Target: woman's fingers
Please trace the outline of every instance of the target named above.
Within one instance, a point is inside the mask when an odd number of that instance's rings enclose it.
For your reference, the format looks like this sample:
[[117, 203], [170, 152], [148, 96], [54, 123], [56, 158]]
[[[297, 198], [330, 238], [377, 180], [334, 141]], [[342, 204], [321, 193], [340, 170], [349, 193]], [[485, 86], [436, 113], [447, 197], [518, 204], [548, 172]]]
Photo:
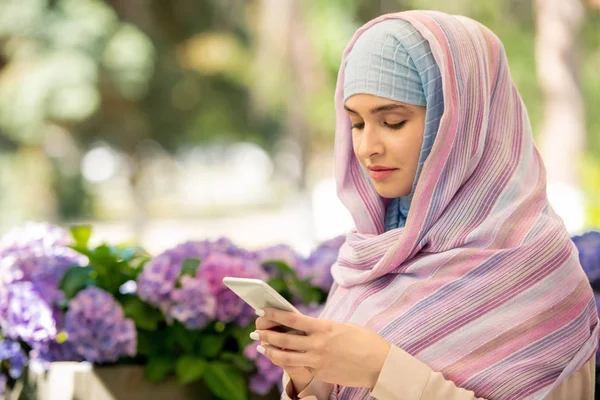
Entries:
[[284, 368], [291, 367], [305, 367], [312, 368], [312, 363], [310, 362], [310, 358], [306, 353], [302, 353], [294, 351], [286, 351], [278, 349], [270, 345], [266, 346], [261, 345], [257, 349], [259, 352], [267, 357], [275, 364]]
[[265, 314], [262, 318], [264, 318], [284, 326], [300, 331], [308, 333], [312, 333], [319, 330], [320, 324], [324, 322], [315, 318], [309, 317], [299, 313], [291, 312], [270, 308], [266, 308], [261, 311]]
[[281, 333], [273, 331], [261, 330], [257, 330], [249, 336], [254, 340], [259, 340], [282, 349], [304, 352], [310, 350], [312, 339], [307, 336], [287, 333]]
[[256, 329], [259, 330], [267, 330], [281, 325], [281, 324], [274, 321], [270, 320], [265, 317], [258, 317], [256, 321]]

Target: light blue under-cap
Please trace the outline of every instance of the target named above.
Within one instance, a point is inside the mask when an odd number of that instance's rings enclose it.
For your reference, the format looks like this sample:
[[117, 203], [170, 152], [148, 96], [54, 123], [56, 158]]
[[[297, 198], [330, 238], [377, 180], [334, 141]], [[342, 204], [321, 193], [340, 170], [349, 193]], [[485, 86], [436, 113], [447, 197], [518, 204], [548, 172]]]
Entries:
[[344, 101], [354, 94], [370, 94], [409, 104], [427, 107], [424, 138], [416, 174], [410, 195], [392, 199], [386, 208], [385, 231], [405, 226], [414, 191], [424, 164], [432, 148], [444, 108], [443, 104], [442, 81], [439, 69], [431, 51], [429, 44], [415, 28], [408, 22], [396, 19], [390, 19], [378, 23], [365, 31], [357, 40], [345, 60], [344, 79]]

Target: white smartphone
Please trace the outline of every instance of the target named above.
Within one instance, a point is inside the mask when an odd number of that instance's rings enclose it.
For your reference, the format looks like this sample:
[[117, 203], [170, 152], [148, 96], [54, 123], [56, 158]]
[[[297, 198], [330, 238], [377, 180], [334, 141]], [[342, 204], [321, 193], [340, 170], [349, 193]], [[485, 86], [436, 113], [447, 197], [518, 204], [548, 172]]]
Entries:
[[262, 280], [256, 279], [229, 277], [225, 277], [222, 282], [255, 310], [266, 308], [274, 308], [286, 311], [300, 313], [295, 307], [268, 284]]

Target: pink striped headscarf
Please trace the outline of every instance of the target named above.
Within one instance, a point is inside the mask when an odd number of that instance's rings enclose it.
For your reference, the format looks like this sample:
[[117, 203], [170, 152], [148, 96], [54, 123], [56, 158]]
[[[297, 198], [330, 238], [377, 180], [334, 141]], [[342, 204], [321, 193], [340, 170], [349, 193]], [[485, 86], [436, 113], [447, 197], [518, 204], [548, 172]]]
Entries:
[[[350, 233], [332, 270], [335, 281], [322, 318], [356, 323], [377, 331], [382, 337], [444, 374], [445, 378], [488, 399], [541, 399], [593, 356], [598, 340], [598, 318], [591, 288], [578, 261], [578, 254], [561, 220], [547, 202], [544, 165], [535, 146], [526, 110], [512, 80], [502, 44], [490, 30], [469, 18], [434, 12], [411, 11], [381, 16], [359, 29], [343, 54], [346, 58], [358, 36], [371, 26], [383, 20], [397, 18], [410, 22], [428, 41], [441, 71], [445, 109], [435, 142], [417, 185], [405, 227], [384, 232], [385, 205], [352, 153], [351, 123], [343, 108], [343, 62], [338, 77], [336, 96], [337, 123], [335, 149], [338, 195], [353, 217], [357, 228]], [[366, 397], [369, 392], [362, 388], [335, 387], [332, 398], [353, 399]]]

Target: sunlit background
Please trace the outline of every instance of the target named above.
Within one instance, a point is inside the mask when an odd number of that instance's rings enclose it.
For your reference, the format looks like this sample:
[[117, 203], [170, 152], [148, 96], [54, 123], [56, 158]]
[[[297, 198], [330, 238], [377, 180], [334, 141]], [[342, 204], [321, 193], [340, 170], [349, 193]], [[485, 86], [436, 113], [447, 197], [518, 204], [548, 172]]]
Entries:
[[0, 0], [0, 233], [29, 219], [63, 224], [93, 223], [96, 240], [139, 242], [153, 254], [188, 239], [228, 237], [240, 245], [251, 248], [283, 241], [305, 254], [316, 242], [349, 230], [353, 223], [336, 196], [333, 177], [334, 87], [343, 49], [358, 26], [381, 13], [420, 8], [433, 9], [470, 16], [490, 27], [503, 40], [513, 77], [528, 108], [536, 140], [547, 165], [550, 197], [572, 234], [600, 226], [600, 0], [338, 0], [316, 1], [283, 0]]

